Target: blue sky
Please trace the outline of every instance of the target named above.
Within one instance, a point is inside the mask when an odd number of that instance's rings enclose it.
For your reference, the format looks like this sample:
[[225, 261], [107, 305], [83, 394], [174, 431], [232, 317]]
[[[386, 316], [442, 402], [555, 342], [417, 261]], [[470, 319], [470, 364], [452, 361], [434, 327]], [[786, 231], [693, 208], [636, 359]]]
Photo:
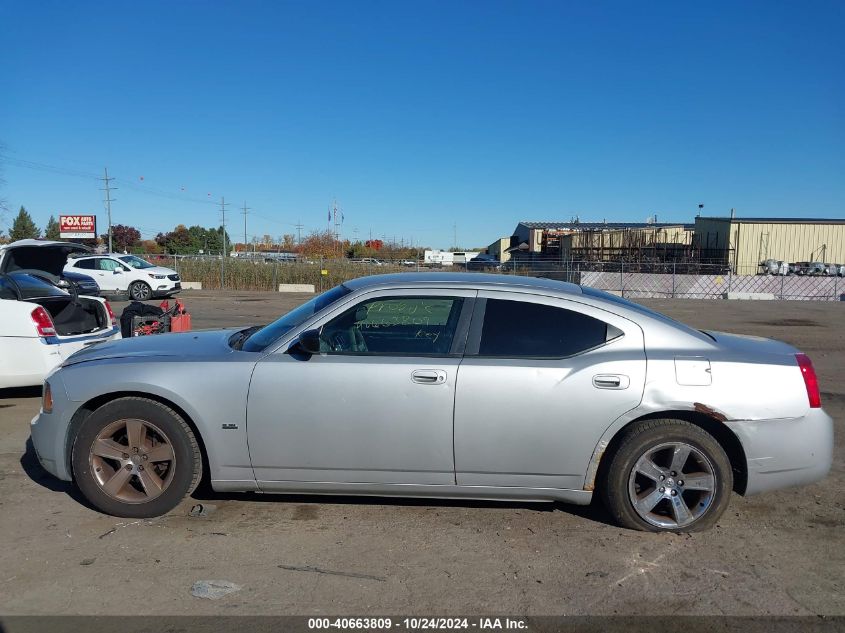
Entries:
[[[0, 9], [0, 86], [0, 140], [4, 145], [2, 196], [10, 209], [4, 229], [22, 203], [42, 227], [50, 214], [96, 212], [102, 229], [106, 220], [96, 177], [106, 165], [117, 180], [113, 221], [138, 226], [146, 237], [179, 224], [217, 225], [220, 214], [210, 200], [250, 206], [249, 235], [293, 233], [300, 220], [307, 230], [326, 228], [326, 206], [336, 197], [345, 212], [344, 236], [383, 236], [438, 247], [452, 246], [454, 224], [460, 246], [482, 246], [510, 233], [520, 219], [641, 221], [654, 212], [661, 221], [690, 221], [701, 202], [707, 215], [726, 215], [733, 206], [739, 215], [843, 217], [845, 209], [845, 2], [823, 2], [481, 2], [457, 2], [5, 2]], [[242, 217], [230, 206], [232, 236], [243, 235]]]

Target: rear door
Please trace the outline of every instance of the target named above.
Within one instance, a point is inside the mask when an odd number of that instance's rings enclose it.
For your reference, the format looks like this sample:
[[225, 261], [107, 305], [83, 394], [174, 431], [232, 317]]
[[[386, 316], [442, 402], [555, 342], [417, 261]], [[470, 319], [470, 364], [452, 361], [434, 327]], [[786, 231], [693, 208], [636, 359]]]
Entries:
[[539, 488], [582, 489], [589, 460], [604, 430], [617, 418], [640, 403], [644, 387], [646, 368], [642, 330], [631, 321], [594, 307], [573, 301], [511, 292], [479, 291], [463, 362], [460, 367], [455, 407], [455, 456], [457, 484], [472, 486], [509, 486]]

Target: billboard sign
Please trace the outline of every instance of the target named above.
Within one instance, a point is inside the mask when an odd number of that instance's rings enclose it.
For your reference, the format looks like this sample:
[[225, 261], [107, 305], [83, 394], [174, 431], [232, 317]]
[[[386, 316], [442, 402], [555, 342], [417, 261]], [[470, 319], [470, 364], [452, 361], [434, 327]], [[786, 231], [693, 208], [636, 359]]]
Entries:
[[96, 215], [59, 215], [60, 233], [60, 238], [85, 239], [96, 238]]

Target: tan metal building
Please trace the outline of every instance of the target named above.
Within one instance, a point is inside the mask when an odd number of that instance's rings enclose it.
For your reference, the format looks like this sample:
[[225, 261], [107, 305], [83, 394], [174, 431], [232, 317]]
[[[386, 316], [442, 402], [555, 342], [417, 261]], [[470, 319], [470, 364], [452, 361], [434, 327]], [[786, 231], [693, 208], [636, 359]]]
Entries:
[[693, 246], [700, 256], [700, 260], [728, 264], [735, 274], [751, 275], [760, 272], [759, 264], [768, 258], [788, 262], [817, 262], [845, 264], [845, 219], [761, 218], [696, 217], [695, 224]]
[[512, 255], [507, 250], [511, 244], [511, 238], [508, 237], [498, 239], [492, 243], [485, 249], [485, 253], [502, 263], [509, 261]]

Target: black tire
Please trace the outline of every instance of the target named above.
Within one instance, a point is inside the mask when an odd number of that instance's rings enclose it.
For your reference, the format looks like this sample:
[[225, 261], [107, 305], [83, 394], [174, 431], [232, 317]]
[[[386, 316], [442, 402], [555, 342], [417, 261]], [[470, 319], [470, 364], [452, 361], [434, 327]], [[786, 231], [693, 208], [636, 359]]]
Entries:
[[[171, 511], [196, 488], [202, 476], [202, 458], [198, 443], [192, 430], [176, 411], [156, 401], [139, 397], [124, 397], [109, 402], [92, 413], [82, 424], [74, 441], [71, 461], [75, 483], [88, 501], [98, 509], [109, 515], [133, 518], [149, 518], [163, 515]], [[115, 426], [119, 429], [122, 420], [136, 420], [145, 425], [144, 438], [151, 437], [149, 444], [156, 446], [156, 437], [164, 437], [165, 441], [159, 444], [169, 445], [173, 460], [159, 464], [144, 462], [134, 467], [144, 471], [143, 464], [157, 468], [163, 468], [167, 475], [157, 480], [167, 485], [153, 498], [144, 500], [146, 488], [139, 474], [125, 475], [130, 478], [122, 488], [122, 496], [137, 496], [128, 502], [107, 494], [98, 478], [108, 478], [112, 467], [115, 474], [129, 463], [115, 460], [100, 460], [94, 453], [94, 444], [102, 434]], [[103, 467], [108, 471], [104, 476]], [[160, 430], [161, 436], [155, 434]]]
[[142, 281], [134, 281], [129, 288], [129, 293], [131, 298], [138, 301], [145, 301], [152, 298], [152, 289], [148, 284]]
[[[666, 419], [654, 419], [638, 423], [625, 431], [604, 472], [601, 484], [603, 500], [608, 510], [621, 526], [637, 530], [655, 532], [689, 532], [709, 529], [718, 521], [728, 506], [733, 485], [733, 471], [728, 456], [715, 438], [698, 426], [685, 421]], [[689, 460], [680, 471], [680, 477], [671, 474], [672, 458], [684, 446], [691, 448]], [[653, 480], [642, 475], [640, 464], [655, 464], [660, 461], [660, 476]], [[691, 485], [693, 479], [710, 482], [711, 490], [686, 489], [683, 484]], [[649, 505], [649, 497], [658, 499], [653, 512], [646, 512], [643, 507]], [[687, 482], [683, 481], [683, 470], [694, 470]], [[689, 518], [682, 514], [681, 503], [690, 513]], [[666, 458], [670, 460], [669, 466], [664, 466]]]

